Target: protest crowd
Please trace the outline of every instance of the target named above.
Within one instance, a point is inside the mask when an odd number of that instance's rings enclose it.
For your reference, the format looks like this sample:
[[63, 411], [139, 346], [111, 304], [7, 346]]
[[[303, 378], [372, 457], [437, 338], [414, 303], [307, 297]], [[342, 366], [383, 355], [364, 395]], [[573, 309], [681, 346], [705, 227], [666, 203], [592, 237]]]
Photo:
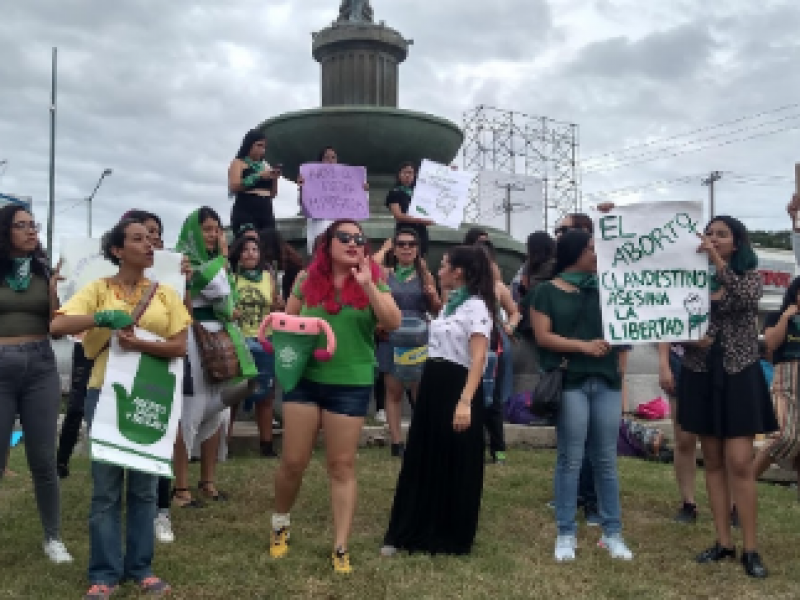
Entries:
[[[333, 520], [330, 568], [339, 575], [353, 570], [348, 542], [357, 505], [356, 450], [374, 396], [391, 438], [390, 454], [402, 462], [385, 533], [374, 550], [387, 558], [406, 552], [468, 555], [478, 530], [485, 466], [507, 463], [503, 424], [512, 417], [513, 353], [529, 353], [539, 367], [539, 378], [529, 393], [531, 421], [554, 424], [558, 440], [552, 504], [557, 528], [553, 559], [573, 562], [578, 556], [578, 510], [602, 532], [598, 546], [616, 560], [635, 559], [624, 537], [617, 462], [630, 338], [608, 339], [603, 294], [613, 295], [619, 276], [598, 278], [598, 256], [614, 229], [601, 215], [614, 213], [614, 205], [599, 206], [600, 221], [585, 214], [567, 214], [551, 234], [537, 230], [528, 237], [526, 259], [511, 282], [503, 282], [488, 231], [475, 227], [434, 266], [426, 260], [433, 220], [409, 215], [418, 174], [416, 163], [398, 165], [396, 182], [385, 203], [397, 223], [393, 236], [373, 252], [357, 217], [327, 219], [308, 214], [308, 260], [282, 239], [272, 207], [282, 169], [265, 163], [266, 137], [256, 129], [247, 133], [228, 170], [231, 239], [218, 212], [207, 206], [198, 207], [185, 218], [175, 248], [164, 250], [162, 220], [148, 207], [130, 207], [102, 238], [100, 250], [110, 272], [60, 299], [61, 267], [51, 268], [39, 241], [39, 225], [25, 208], [7, 205], [0, 212], [0, 475], [7, 467], [9, 439], [19, 419], [44, 537], [44, 553], [54, 564], [73, 561], [61, 533], [59, 480], [70, 477], [70, 461], [84, 421], [90, 432], [92, 457], [87, 600], [105, 600], [126, 580], [152, 596], [169, 594], [171, 585], [152, 570], [157, 543], [181, 543], [169, 512], [200, 509], [230, 498], [221, 486], [229, 436], [237, 414], [253, 412], [263, 458], [274, 461], [275, 502], [269, 522], [268, 554], [276, 561], [290, 553], [293, 511], [318, 436], [322, 430]], [[756, 316], [762, 287], [745, 225], [730, 216], [717, 217], [655, 234], [621, 254], [623, 265], [691, 234], [691, 253], [702, 258], [701, 276], [662, 275], [663, 281], [687, 280], [707, 288], [708, 306], [696, 314], [688, 302], [686, 335], [675, 343], [659, 342], [659, 383], [669, 398], [675, 428], [674, 465], [679, 504], [675, 520], [689, 525], [698, 519], [695, 492], [696, 446], [700, 442], [716, 539], [694, 559], [703, 564], [738, 558], [749, 577], [768, 577], [757, 545], [757, 478], [774, 462], [799, 470], [800, 277], [791, 284], [781, 307], [759, 332]], [[60, 383], [50, 338], [66, 336], [75, 340], [68, 408], [60, 422]], [[182, 290], [162, 282], [154, 267], [162, 254], [177, 255]], [[281, 446], [273, 444], [275, 388], [282, 388]], [[339, 164], [335, 148], [323, 148], [309, 164]], [[405, 397], [414, 413], [404, 442], [400, 421]], [[741, 528], [743, 543], [738, 554], [730, 533], [734, 520]], [[189, 464], [198, 458], [201, 476], [196, 485], [189, 481]], [[773, 433], [767, 444], [754, 456], [754, 438]], [[768, 384], [762, 360], [774, 364], [774, 376]], [[788, 205], [793, 224], [800, 200]], [[305, 179], [297, 180], [302, 207]]]

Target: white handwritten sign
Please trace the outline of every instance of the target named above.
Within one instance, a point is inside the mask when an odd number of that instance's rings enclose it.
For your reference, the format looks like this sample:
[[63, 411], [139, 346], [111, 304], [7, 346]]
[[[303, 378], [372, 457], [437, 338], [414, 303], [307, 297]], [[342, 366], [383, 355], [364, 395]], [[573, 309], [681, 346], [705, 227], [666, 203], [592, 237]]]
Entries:
[[303, 178], [302, 204], [307, 216], [312, 218], [329, 219], [346, 218], [360, 220], [369, 219], [368, 195], [364, 187], [367, 175], [364, 167], [335, 164], [309, 163], [301, 165], [300, 173]]
[[612, 344], [627, 344], [697, 340], [704, 336], [708, 326], [709, 298], [709, 275], [707, 255], [696, 252], [700, 242], [697, 233], [702, 231], [702, 206], [700, 202], [671, 202], [641, 203], [615, 207], [610, 213], [595, 213], [595, 243], [605, 340]]
[[[65, 303], [79, 290], [86, 285], [98, 279], [115, 275], [119, 269], [104, 258], [100, 251], [100, 241], [95, 239], [81, 238], [63, 238], [61, 242], [61, 257], [62, 263], [61, 274], [65, 280], [58, 283], [58, 294], [61, 302]], [[173, 288], [183, 298], [185, 291], [185, 278], [180, 272], [182, 256], [177, 253], [159, 250], [155, 252], [154, 265], [146, 274], [148, 278]]]
[[408, 211], [408, 215], [419, 218], [429, 219], [440, 225], [457, 230], [463, 221], [465, 208], [469, 198], [469, 189], [474, 177], [470, 172], [454, 170], [450, 167], [424, 159], [418, 174], [415, 188]]

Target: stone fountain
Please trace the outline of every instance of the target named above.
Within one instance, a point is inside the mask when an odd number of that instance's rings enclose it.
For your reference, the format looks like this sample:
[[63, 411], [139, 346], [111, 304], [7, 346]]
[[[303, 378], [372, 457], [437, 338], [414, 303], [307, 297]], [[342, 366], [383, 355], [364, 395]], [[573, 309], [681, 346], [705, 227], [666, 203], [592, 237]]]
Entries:
[[[282, 164], [284, 176], [294, 180], [302, 163], [314, 161], [322, 147], [334, 146], [341, 163], [366, 166], [370, 188], [370, 218], [364, 225], [366, 234], [378, 244], [393, 233], [394, 222], [384, 204], [386, 194], [394, 184], [396, 168], [404, 161], [419, 163], [425, 158], [448, 165], [455, 157], [463, 141], [463, 132], [456, 124], [437, 116], [398, 108], [399, 84], [399, 65], [406, 60], [412, 42], [382, 22], [375, 23], [369, 0], [346, 0], [341, 3], [338, 19], [325, 29], [312, 34], [312, 55], [321, 66], [321, 107], [287, 113], [268, 119], [259, 125], [268, 138], [267, 160], [272, 164]], [[519, 266], [521, 246], [503, 233], [493, 230], [491, 236], [499, 251], [499, 260], [506, 276], [510, 275]], [[433, 226], [430, 231], [431, 240], [429, 262], [435, 266], [445, 248], [463, 240], [463, 232]], [[306, 249], [305, 218], [280, 219], [280, 229], [287, 239], [300, 248]]]

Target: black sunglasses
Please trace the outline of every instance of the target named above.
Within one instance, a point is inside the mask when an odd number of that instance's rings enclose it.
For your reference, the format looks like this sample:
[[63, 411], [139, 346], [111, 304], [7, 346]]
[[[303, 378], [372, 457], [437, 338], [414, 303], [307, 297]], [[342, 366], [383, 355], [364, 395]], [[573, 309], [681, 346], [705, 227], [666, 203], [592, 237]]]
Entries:
[[341, 231], [337, 231], [334, 235], [337, 240], [343, 244], [347, 245], [352, 241], [357, 246], [362, 246], [366, 245], [367, 240], [363, 234], [359, 233], [352, 234], [345, 232]]
[[562, 235], [567, 232], [575, 230], [576, 231], [585, 231], [590, 234], [586, 229], [582, 227], [570, 226], [560, 226], [555, 229], [554, 232], [557, 235]]
[[417, 242], [415, 241], [398, 241], [394, 244], [399, 248], [413, 248], [417, 247]]

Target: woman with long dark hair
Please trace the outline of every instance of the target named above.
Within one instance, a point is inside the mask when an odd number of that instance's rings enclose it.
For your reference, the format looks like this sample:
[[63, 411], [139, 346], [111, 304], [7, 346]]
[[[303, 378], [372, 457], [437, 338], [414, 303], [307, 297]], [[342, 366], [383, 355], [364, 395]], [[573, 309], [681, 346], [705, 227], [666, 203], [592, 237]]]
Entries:
[[763, 285], [757, 269], [757, 258], [750, 244], [747, 230], [741, 222], [729, 216], [717, 216], [711, 220], [704, 230], [699, 251], [707, 254], [712, 271], [709, 325], [705, 338], [697, 342], [686, 344], [678, 386], [679, 422], [684, 431], [699, 435], [703, 454], [707, 488], [717, 536], [716, 543], [696, 557], [698, 563], [712, 563], [735, 557], [736, 551], [731, 538], [730, 494], [736, 507], [743, 534], [743, 551], [741, 559], [745, 571], [750, 577], [763, 578], [768, 574], [757, 551], [757, 491], [752, 453], [755, 435], [776, 431], [778, 426], [760, 363], [757, 326], [758, 304]]
[[780, 433], [769, 445], [757, 454], [754, 467], [756, 479], [760, 477], [772, 463], [776, 462], [787, 468], [795, 471], [800, 479], [800, 384], [800, 277], [793, 280], [786, 292], [780, 309], [767, 315], [764, 334], [767, 351], [774, 366], [772, 389], [773, 404], [780, 416]]
[[59, 275], [49, 270], [38, 239], [39, 226], [29, 211], [18, 205], [11, 204], [0, 209], [0, 481], [5, 473], [12, 430], [18, 413], [25, 438], [26, 455], [33, 481], [35, 497], [44, 534], [44, 552], [53, 563], [71, 562], [72, 558], [61, 540], [60, 495], [56, 466], [56, 435], [61, 396], [60, 383], [55, 357], [48, 336], [50, 318], [59, 305], [55, 287]]
[[518, 286], [516, 292], [519, 301], [522, 318], [517, 329], [519, 336], [527, 342], [533, 342], [533, 332], [530, 313], [534, 291], [538, 284], [552, 278], [555, 261], [556, 242], [546, 231], [537, 231], [529, 235], [526, 242], [527, 253], [526, 260], [518, 272]]
[[[191, 319], [178, 294], [168, 286], [158, 285], [153, 291], [144, 271], [153, 266], [154, 250], [145, 227], [136, 221], [124, 219], [103, 236], [102, 249], [105, 258], [120, 268], [113, 277], [96, 280], [78, 291], [57, 313], [50, 326], [53, 335], [72, 335], [84, 332], [87, 353], [95, 358], [86, 398], [86, 420], [91, 428], [105, 377], [109, 354], [108, 340], [115, 334], [122, 350], [168, 359], [184, 357], [186, 350], [187, 332]], [[152, 573], [152, 562], [154, 551], [154, 523], [157, 501], [157, 476], [93, 460], [91, 467], [93, 486], [90, 522], [91, 555], [88, 573], [91, 587], [84, 598], [95, 600], [105, 599], [125, 580], [134, 581], [146, 594], [161, 595], [169, 594], [170, 586]], [[136, 336], [132, 314], [141, 303], [145, 303], [136, 326], [160, 337], [163, 341], [148, 341]], [[125, 495], [127, 506], [125, 542], [122, 537], [122, 499]]]
[[264, 264], [272, 267], [276, 277], [276, 284], [279, 290], [279, 296], [286, 302], [291, 294], [296, 279], [305, 267], [303, 259], [299, 253], [289, 244], [283, 238], [279, 231], [273, 227], [260, 231], [260, 247], [261, 257]]
[[548, 372], [567, 362], [563, 377], [562, 403], [557, 419], [557, 458], [555, 478], [555, 500], [557, 531], [554, 555], [558, 562], [574, 560], [577, 546], [577, 512], [579, 475], [585, 452], [589, 456], [599, 503], [599, 516], [603, 534], [598, 545], [608, 550], [612, 558], [631, 560], [634, 556], [623, 540], [616, 458], [616, 445], [621, 415], [621, 377], [616, 349], [604, 341], [599, 291], [596, 278], [597, 263], [592, 236], [589, 232], [572, 229], [562, 234], [557, 244], [554, 280], [537, 285], [533, 300], [533, 326], [543, 371]]
[[396, 231], [402, 228], [410, 228], [416, 231], [420, 242], [419, 254], [424, 258], [427, 254], [429, 239], [427, 227], [436, 224], [432, 220], [415, 217], [408, 215], [408, 211], [416, 182], [417, 170], [415, 164], [411, 162], [404, 162], [397, 169], [395, 187], [388, 193], [385, 203], [396, 222]]
[[[442, 304], [437, 292], [433, 277], [421, 261], [419, 254], [419, 238], [413, 229], [400, 229], [390, 241], [392, 246], [385, 245], [374, 257], [379, 264], [383, 262], [384, 254], [391, 249], [385, 260], [388, 285], [403, 317], [425, 320], [428, 313], [438, 315]], [[383, 375], [385, 410], [390, 433], [392, 455], [398, 457], [402, 456], [403, 450], [401, 430], [401, 409], [404, 390], [407, 385], [412, 399], [416, 397], [418, 382], [403, 382], [395, 374], [395, 348], [387, 339], [379, 342], [377, 351], [378, 369]]]
[[366, 238], [360, 225], [352, 220], [336, 220], [326, 231], [325, 236], [317, 248], [307, 274], [295, 284], [285, 311], [290, 314], [323, 319], [329, 324], [336, 338], [336, 350], [328, 362], [310, 359], [297, 386], [283, 397], [284, 432], [281, 462], [275, 476], [275, 510], [271, 522], [270, 553], [273, 558], [282, 558], [288, 551], [290, 512], [298, 494], [320, 425], [324, 428], [334, 525], [333, 568], [336, 573], [351, 573], [348, 543], [357, 497], [355, 470], [356, 452], [374, 381], [375, 330], [379, 326], [388, 333], [400, 327], [401, 314], [381, 276], [380, 267], [370, 258]]
[[477, 528], [483, 484], [485, 444], [483, 434], [484, 404], [482, 382], [496, 307], [493, 276], [489, 259], [484, 250], [476, 246], [456, 246], [444, 255], [439, 273], [441, 285], [452, 290], [439, 317], [431, 322], [428, 355], [424, 368], [388, 527], [381, 554], [389, 557], [400, 550], [433, 554], [468, 554], [471, 550]]
[[228, 193], [235, 198], [231, 213], [231, 228], [235, 235], [244, 224], [251, 223], [258, 229], [276, 226], [273, 203], [278, 191], [278, 182], [281, 172], [280, 168], [274, 168], [264, 161], [267, 141], [266, 136], [261, 130], [254, 129], [247, 132], [235, 157], [230, 164], [228, 172]]

